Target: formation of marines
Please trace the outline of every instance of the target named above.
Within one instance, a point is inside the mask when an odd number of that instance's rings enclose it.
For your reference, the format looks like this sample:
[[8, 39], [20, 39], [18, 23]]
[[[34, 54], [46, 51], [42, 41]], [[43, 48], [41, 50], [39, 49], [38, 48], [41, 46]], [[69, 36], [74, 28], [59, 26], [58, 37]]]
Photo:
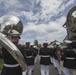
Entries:
[[[32, 75], [32, 73], [34, 70], [34, 66], [37, 61], [37, 57], [40, 56], [40, 71], [41, 75], [51, 75], [49, 74], [50, 70], [50, 67], [51, 69], [50, 65], [53, 65], [57, 71], [58, 73], [58, 75], [61, 75], [61, 71], [60, 66], [61, 68], [60, 63], [60, 61], [63, 61], [63, 69], [64, 75], [73, 75], [73, 70], [75, 70], [76, 68], [76, 50], [74, 44], [75, 46], [76, 42], [73, 42], [69, 40], [67, 40], [65, 41], [66, 45], [65, 47], [61, 47], [60, 43], [59, 42], [55, 42], [57, 43], [53, 46], [49, 46], [47, 42], [45, 42], [47, 41], [43, 42], [43, 46], [40, 48], [38, 48], [38, 47], [34, 45], [30, 45], [30, 42], [26, 42], [26, 45], [22, 47], [22, 50], [21, 51], [25, 59], [27, 65], [27, 69], [26, 72], [28, 75]], [[8, 60], [4, 60], [8, 62], [10, 58]], [[14, 63], [14, 61], [12, 60], [10, 61]]]
[[65, 41], [66, 45], [66, 46], [62, 48], [59, 42], [56, 42], [55, 46], [53, 46], [49, 47], [47, 42], [43, 42], [43, 45], [39, 50], [38, 47], [30, 46], [30, 42], [26, 42], [26, 45], [23, 50], [24, 52], [23, 51], [25, 59], [28, 67], [27, 66], [27, 71], [28, 75], [32, 75], [32, 71], [34, 70], [34, 65], [37, 60], [38, 59], [36, 59], [39, 54], [40, 58], [40, 69], [41, 75], [49, 75], [50, 69], [50, 65], [54, 65], [54, 66], [58, 73], [58, 75], [61, 75], [61, 71], [60, 66], [61, 68], [60, 63], [60, 61], [63, 61], [63, 69], [64, 75], [73, 75], [73, 70], [75, 70], [76, 68], [76, 51], [74, 47], [73, 48], [73, 44], [75, 44], [75, 43], [69, 40], [67, 40]]

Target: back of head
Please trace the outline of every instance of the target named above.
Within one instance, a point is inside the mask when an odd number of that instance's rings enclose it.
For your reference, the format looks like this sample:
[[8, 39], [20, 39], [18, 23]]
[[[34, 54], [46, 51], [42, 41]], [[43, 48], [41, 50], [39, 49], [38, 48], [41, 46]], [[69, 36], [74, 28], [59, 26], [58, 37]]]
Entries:
[[29, 47], [30, 46], [30, 42], [26, 42], [26, 47]]
[[68, 44], [72, 43], [72, 41], [70, 40], [65, 40], [65, 43]]
[[44, 41], [43, 44], [44, 47], [47, 47], [48, 46], [48, 42], [46, 41]]
[[56, 42], [56, 45], [59, 46], [60, 44], [60, 42]]
[[66, 42], [67, 47], [71, 47], [71, 45], [72, 41], [70, 40], [65, 40], [65, 44]]
[[38, 47], [34, 45], [33, 48], [38, 49]]

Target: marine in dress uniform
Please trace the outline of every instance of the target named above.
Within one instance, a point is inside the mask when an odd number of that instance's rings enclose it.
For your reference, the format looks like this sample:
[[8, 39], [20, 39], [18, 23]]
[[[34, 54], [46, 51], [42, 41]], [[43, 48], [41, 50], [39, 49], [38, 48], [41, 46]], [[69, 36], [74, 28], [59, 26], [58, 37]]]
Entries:
[[34, 49], [30, 47], [30, 42], [26, 42], [26, 45], [23, 50], [25, 59], [26, 61], [27, 67], [27, 71], [28, 75], [32, 75], [32, 71], [34, 67], [34, 60], [35, 54]]
[[55, 68], [58, 72], [58, 75], [61, 75], [60, 64], [60, 54], [59, 56], [60, 50], [60, 46], [59, 48], [60, 43], [58, 42], [56, 42], [56, 44], [53, 49], [53, 55], [54, 59], [53, 57], [53, 63], [55, 67]]
[[48, 45], [49, 44], [45, 41], [43, 44], [43, 45], [42, 49], [41, 47], [39, 52], [40, 58], [40, 67], [41, 75], [49, 75], [50, 64], [51, 64], [50, 58], [51, 54], [52, 56], [51, 49], [47, 47]]
[[63, 62], [64, 60], [63, 64], [64, 70], [63, 68], [64, 75], [73, 75], [73, 70], [76, 69], [76, 55], [75, 50], [71, 45], [72, 41], [68, 40], [65, 41], [67, 45], [67, 47], [63, 49], [62, 58]]
[[35, 54], [34, 63], [34, 65], [37, 61], [38, 49], [38, 47], [37, 46], [33, 46]]
[[[22, 75], [22, 70], [19, 64], [18, 63], [7, 50], [3, 47], [2, 48], [2, 52], [3, 56], [4, 64], [1, 74], [2, 75]], [[11, 41], [15, 44], [20, 51], [22, 50], [22, 49], [21, 45], [18, 44], [19, 40], [20, 37], [18, 36], [13, 36], [12, 34], [11, 39]]]

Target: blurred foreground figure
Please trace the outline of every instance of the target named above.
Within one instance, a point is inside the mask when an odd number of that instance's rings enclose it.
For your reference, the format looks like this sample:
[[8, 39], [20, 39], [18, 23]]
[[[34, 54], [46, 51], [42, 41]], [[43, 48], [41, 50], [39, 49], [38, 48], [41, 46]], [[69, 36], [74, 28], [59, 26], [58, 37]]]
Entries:
[[65, 42], [67, 46], [67, 47], [63, 49], [62, 55], [62, 59], [64, 62], [63, 61], [63, 66], [64, 68], [63, 69], [64, 75], [73, 75], [73, 70], [76, 69], [76, 53], [75, 49], [71, 46], [72, 42], [73, 41], [67, 40]]
[[21, 44], [20, 46], [19, 44], [20, 34], [21, 34], [23, 29], [21, 28], [23, 28], [22, 24], [23, 23], [19, 20], [20, 19], [15, 16], [10, 15], [6, 15], [0, 18], [0, 25], [1, 23], [0, 28], [1, 26], [0, 31], [0, 43], [2, 46], [2, 52], [3, 56], [4, 64], [1, 74], [2, 75], [22, 75], [22, 71], [24, 71], [26, 67], [25, 64], [23, 56], [21, 52], [22, 48]]
[[71, 8], [67, 15], [66, 22], [63, 26], [67, 25], [66, 26], [67, 32], [67, 39], [71, 40], [72, 41], [71, 44], [68, 40], [68, 44], [66, 41], [67, 45], [67, 48], [64, 48], [63, 52], [64, 50], [63, 54], [62, 52], [64, 59], [63, 57], [64, 61], [64, 65], [63, 63], [64, 69], [64, 71], [65, 75], [72, 75], [72, 71], [76, 68], [76, 6], [75, 6]]
[[[2, 47], [2, 51], [4, 60], [4, 65], [3, 69], [1, 73], [1, 75], [22, 75], [22, 70], [19, 64], [18, 63], [11, 55], [4, 47]], [[22, 50], [20, 46], [19, 44], [18, 46], [19, 37], [15, 37], [13, 35], [11, 41], [20, 49], [18, 50]]]

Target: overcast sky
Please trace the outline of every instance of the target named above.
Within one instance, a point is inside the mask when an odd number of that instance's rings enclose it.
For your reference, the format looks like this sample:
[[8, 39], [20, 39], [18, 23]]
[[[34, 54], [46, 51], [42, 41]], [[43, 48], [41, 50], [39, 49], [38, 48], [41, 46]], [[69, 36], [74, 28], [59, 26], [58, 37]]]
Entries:
[[19, 17], [20, 18], [22, 22], [24, 27], [23, 32], [21, 36], [21, 38], [20, 42], [24, 44], [24, 43], [29, 41], [29, 42], [33, 43], [32, 42], [37, 39], [39, 42], [40, 43], [41, 43], [46, 40], [49, 42], [50, 42], [54, 40], [63, 41], [63, 40], [67, 34], [67, 32], [65, 28], [63, 27], [62, 27], [66, 20], [67, 15], [69, 11], [72, 7], [76, 5], [76, 0], [0, 0], [0, 16], [6, 15], [7, 14], [11, 14]]

